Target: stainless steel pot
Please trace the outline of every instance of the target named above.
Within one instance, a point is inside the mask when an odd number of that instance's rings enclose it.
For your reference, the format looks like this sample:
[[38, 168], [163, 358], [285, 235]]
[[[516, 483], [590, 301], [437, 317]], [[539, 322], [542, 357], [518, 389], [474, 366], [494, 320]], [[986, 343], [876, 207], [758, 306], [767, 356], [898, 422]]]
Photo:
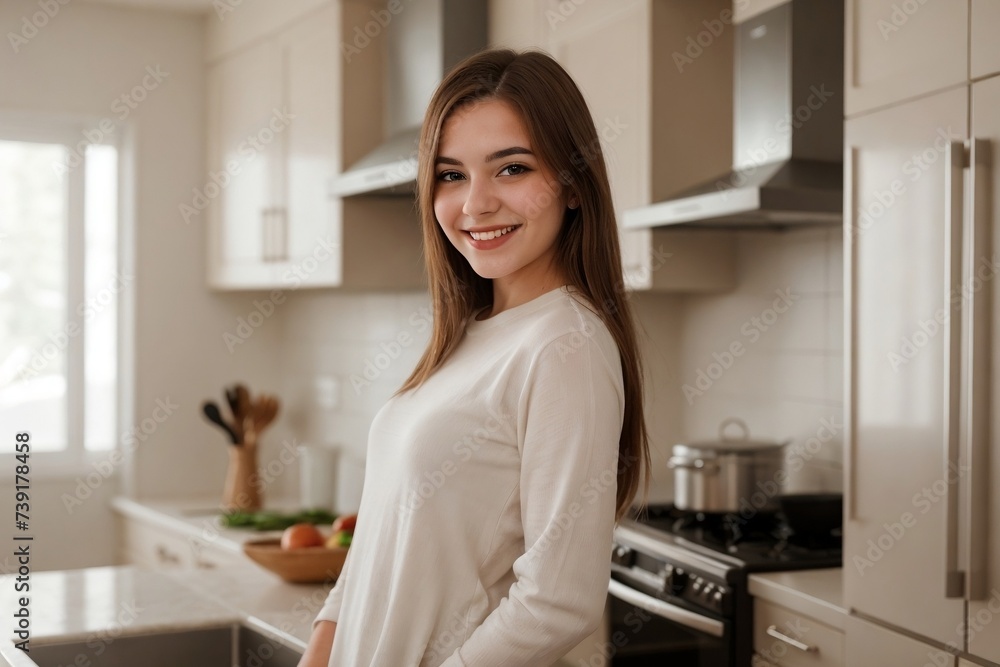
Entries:
[[[751, 440], [749, 430], [743, 420], [728, 418], [720, 426], [720, 439], [716, 441], [673, 445], [672, 456], [666, 464], [673, 470], [676, 508], [683, 510], [710, 513], [728, 513], [774, 511], [778, 508], [777, 497], [781, 488], [784, 454], [783, 449], [790, 441], [773, 441]], [[729, 435], [735, 426], [740, 432], [738, 436]]]

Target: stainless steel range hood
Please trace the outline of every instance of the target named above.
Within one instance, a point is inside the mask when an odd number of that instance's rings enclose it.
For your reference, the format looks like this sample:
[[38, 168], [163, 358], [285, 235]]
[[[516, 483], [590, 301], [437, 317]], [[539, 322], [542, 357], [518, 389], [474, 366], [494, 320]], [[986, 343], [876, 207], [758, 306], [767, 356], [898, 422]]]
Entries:
[[680, 225], [710, 227], [745, 227], [842, 222], [843, 81], [843, 0], [793, 0], [735, 26], [734, 167], [728, 172], [662, 202], [623, 212], [622, 223], [625, 228], [644, 228]]
[[418, 0], [404, 4], [385, 27], [386, 50], [385, 95], [386, 141], [345, 170], [332, 184], [331, 194], [340, 197], [368, 194], [399, 194], [412, 196], [416, 174], [416, 156], [419, 129], [432, 94], [446, 72], [459, 61], [487, 46], [487, 0]]

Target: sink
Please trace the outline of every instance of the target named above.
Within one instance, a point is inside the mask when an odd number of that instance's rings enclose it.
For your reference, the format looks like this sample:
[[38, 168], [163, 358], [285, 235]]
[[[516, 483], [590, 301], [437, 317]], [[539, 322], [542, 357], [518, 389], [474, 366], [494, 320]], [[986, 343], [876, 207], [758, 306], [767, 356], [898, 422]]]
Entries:
[[93, 639], [60, 643], [38, 644], [33, 642], [30, 657], [38, 667], [61, 667], [65, 665], [85, 665], [95, 667], [296, 667], [301, 657], [298, 652], [243, 625], [115, 637], [105, 641]]

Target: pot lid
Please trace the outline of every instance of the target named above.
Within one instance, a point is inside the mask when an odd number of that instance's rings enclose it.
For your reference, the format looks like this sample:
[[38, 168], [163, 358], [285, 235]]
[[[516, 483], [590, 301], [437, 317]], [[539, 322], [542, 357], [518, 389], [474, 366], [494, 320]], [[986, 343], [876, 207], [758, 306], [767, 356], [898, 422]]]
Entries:
[[673, 455], [680, 457], [701, 457], [725, 454], [779, 453], [790, 441], [758, 440], [751, 440], [749, 429], [743, 420], [736, 418], [727, 418], [720, 425], [718, 440], [676, 444], [673, 448]]

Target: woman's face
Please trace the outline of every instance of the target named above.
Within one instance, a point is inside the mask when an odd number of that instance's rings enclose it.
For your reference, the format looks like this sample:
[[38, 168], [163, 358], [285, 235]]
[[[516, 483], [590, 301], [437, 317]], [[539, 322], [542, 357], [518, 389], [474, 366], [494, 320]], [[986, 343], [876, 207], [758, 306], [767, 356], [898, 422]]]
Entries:
[[567, 205], [574, 205], [552, 171], [536, 156], [520, 114], [508, 102], [488, 100], [458, 108], [444, 122], [435, 167], [436, 179], [434, 210], [437, 221], [451, 242], [482, 278], [544, 285], [558, 271], [555, 261], [555, 246]]

